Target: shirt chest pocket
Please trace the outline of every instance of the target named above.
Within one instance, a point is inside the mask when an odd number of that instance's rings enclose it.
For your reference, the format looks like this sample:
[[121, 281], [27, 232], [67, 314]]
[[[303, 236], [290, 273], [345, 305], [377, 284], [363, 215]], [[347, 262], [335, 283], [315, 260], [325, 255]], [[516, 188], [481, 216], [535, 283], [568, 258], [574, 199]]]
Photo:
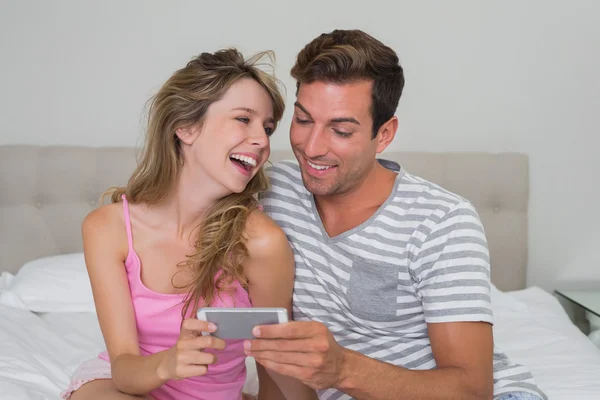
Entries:
[[376, 261], [359, 258], [354, 258], [347, 291], [346, 296], [351, 313], [359, 318], [372, 321], [387, 322], [398, 320], [396, 313], [397, 307], [398, 285], [399, 267], [394, 265]]

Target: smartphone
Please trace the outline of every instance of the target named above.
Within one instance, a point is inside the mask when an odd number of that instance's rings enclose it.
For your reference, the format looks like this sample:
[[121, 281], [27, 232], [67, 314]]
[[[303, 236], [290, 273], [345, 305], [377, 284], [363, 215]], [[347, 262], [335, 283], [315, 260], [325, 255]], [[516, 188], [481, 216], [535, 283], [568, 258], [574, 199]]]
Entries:
[[[258, 325], [262, 325], [279, 324], [288, 322], [288, 314], [286, 308], [213, 308], [210, 307], [198, 309], [197, 316], [198, 319], [214, 323], [217, 327], [217, 331], [211, 334], [214, 336], [223, 339], [253, 339], [252, 329]], [[203, 331], [203, 335], [210, 335], [211, 333]]]

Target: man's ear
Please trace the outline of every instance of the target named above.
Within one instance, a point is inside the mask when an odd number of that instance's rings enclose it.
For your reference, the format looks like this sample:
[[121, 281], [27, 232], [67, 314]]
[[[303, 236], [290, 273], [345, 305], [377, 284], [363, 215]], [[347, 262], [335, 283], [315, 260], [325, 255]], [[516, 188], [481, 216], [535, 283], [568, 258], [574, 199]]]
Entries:
[[201, 130], [199, 126], [192, 125], [194, 126], [182, 127], [176, 129], [176, 134], [180, 141], [187, 145], [192, 145], [199, 135]]
[[393, 140], [397, 131], [398, 125], [398, 120], [396, 116], [394, 116], [384, 123], [380, 128], [377, 135], [374, 140], [378, 140], [376, 152], [379, 153], [383, 152], [387, 147]]

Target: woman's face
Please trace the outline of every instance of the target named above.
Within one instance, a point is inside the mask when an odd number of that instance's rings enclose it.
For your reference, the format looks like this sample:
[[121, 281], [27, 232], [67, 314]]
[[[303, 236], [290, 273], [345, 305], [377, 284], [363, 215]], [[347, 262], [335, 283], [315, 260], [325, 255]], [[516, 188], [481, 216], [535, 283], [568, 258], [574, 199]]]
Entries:
[[273, 104], [271, 98], [265, 89], [253, 79], [245, 78], [236, 82], [228, 89], [223, 98], [209, 106], [200, 126], [187, 129], [178, 129], [177, 134], [182, 142], [184, 161], [184, 170], [193, 176], [202, 177], [205, 183], [207, 179], [222, 189], [222, 195], [242, 192], [252, 177], [258, 172], [270, 155], [269, 137], [273, 132], [275, 124], [273, 116]]

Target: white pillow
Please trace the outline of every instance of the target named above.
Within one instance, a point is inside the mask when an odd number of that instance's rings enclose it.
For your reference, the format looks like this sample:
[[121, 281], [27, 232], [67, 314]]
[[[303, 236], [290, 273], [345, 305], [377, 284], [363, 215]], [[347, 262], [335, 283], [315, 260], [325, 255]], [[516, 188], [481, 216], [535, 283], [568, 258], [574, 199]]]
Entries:
[[3, 289], [0, 294], [0, 304], [26, 309], [35, 312], [95, 312], [92, 292], [85, 264], [83, 253], [74, 253], [41, 258], [25, 263], [18, 272]]
[[14, 277], [11, 273], [5, 272], [1, 272], [0, 277], [0, 291], [5, 290], [7, 289], [14, 278]]

